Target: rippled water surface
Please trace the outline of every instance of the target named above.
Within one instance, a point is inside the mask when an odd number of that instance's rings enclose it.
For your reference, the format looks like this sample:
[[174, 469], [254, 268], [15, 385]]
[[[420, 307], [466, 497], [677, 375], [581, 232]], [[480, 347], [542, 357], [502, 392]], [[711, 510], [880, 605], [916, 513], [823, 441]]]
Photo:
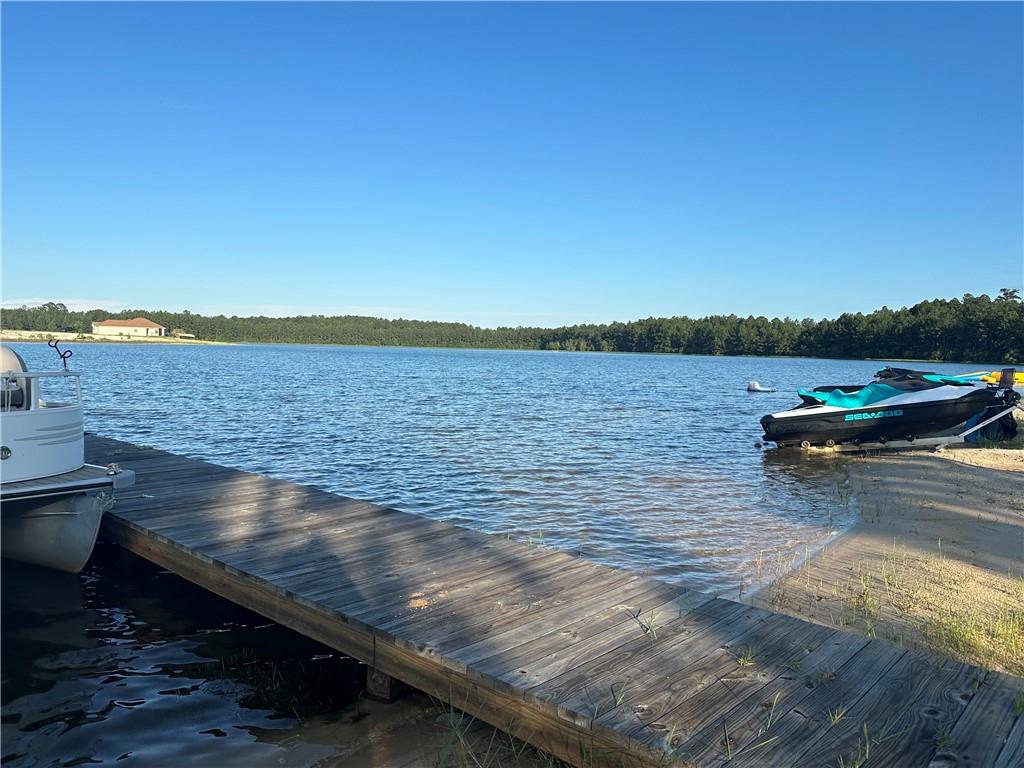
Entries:
[[[604, 354], [280, 346], [71, 345], [73, 367], [84, 372], [87, 430], [309, 485], [495, 533], [539, 541], [601, 562], [733, 597], [778, 562], [787, 562], [853, 519], [842, 460], [804, 458], [755, 449], [760, 415], [792, 406], [797, 386], [865, 382], [880, 365], [872, 362]], [[337, 752], [298, 726], [309, 718], [327, 717], [350, 702], [358, 686], [339, 659], [324, 659], [321, 649], [146, 564], [104, 550], [80, 577], [45, 576], [37, 569], [5, 564], [3, 583], [3, 754], [12, 764], [40, 766], [139, 760], [141, 764], [218, 765], [308, 764]], [[43, 344], [17, 344], [31, 368], [53, 368], [55, 355]], [[778, 388], [779, 393], [750, 395], [744, 387], [751, 377]]]
[[34, 767], [103, 764], [159, 766], [266, 766], [343, 765], [334, 759], [345, 745], [322, 736], [341, 732], [358, 714], [362, 675], [358, 664], [126, 553], [101, 544], [84, 572], [76, 577], [3, 560], [2, 763]]
[[[87, 430], [306, 484], [495, 533], [534, 538], [602, 562], [713, 591], [736, 588], [750, 559], [791, 551], [849, 520], [850, 508], [835, 482], [842, 479], [841, 463], [774, 456], [755, 449], [761, 415], [793, 405], [797, 386], [867, 381], [879, 363], [823, 360], [309, 346], [209, 346], [72, 344], [74, 367], [84, 372]], [[16, 345], [31, 366], [52, 366], [56, 355], [43, 344]], [[778, 388], [777, 394], [748, 394], [744, 387], [751, 377]]]

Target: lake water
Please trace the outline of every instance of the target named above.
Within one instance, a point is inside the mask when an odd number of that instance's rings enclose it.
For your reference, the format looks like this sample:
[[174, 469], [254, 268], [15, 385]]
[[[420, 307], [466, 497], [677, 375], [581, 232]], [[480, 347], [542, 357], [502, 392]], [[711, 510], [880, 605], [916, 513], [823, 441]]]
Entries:
[[[572, 551], [596, 561], [733, 597], [848, 524], [856, 514], [841, 460], [757, 450], [760, 415], [793, 406], [797, 386], [865, 382], [881, 364], [858, 361], [300, 346], [210, 346], [73, 344], [72, 367], [82, 372], [88, 431], [310, 485], [482, 530]], [[135, 559], [102, 549], [81, 577], [43, 577], [37, 569], [5, 564], [3, 583], [3, 752], [13, 765], [70, 765], [88, 761], [153, 761], [155, 754], [172, 754], [172, 764], [209, 764], [214, 752], [218, 765], [300, 764], [330, 757], [332, 747], [305, 739], [302, 724], [311, 717], [340, 717], [358, 693], [358, 675], [347, 661]], [[32, 368], [54, 368], [56, 355], [43, 344], [14, 344]], [[749, 395], [744, 386], [753, 377], [780, 392]], [[962, 366], [927, 366], [948, 373], [962, 372]], [[316, 680], [335, 680], [328, 696]]]

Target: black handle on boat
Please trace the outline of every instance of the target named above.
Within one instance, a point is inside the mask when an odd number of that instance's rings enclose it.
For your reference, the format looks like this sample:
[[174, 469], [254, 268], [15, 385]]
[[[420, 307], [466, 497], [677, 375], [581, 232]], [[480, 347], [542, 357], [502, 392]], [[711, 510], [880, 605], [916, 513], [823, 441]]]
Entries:
[[67, 361], [74, 353], [70, 350], [59, 350], [59, 340], [54, 338], [47, 341], [47, 345], [55, 350], [62, 362], [64, 371], [68, 369], [68, 365]]

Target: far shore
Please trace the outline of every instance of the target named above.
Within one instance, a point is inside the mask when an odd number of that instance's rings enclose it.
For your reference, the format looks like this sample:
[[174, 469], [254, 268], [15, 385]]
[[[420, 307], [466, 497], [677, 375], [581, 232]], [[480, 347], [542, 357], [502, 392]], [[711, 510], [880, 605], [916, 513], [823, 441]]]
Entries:
[[222, 345], [228, 345], [232, 342], [209, 341], [198, 339], [190, 339], [171, 336], [153, 337], [111, 336], [105, 336], [72, 332], [58, 332], [13, 330], [5, 329], [0, 331], [0, 341], [17, 342], [45, 342], [51, 339], [62, 341], [72, 341], [76, 343], [112, 343], [145, 344]]
[[938, 653], [960, 660], [1024, 677], [1024, 450], [960, 447], [937, 454], [900, 454], [840, 460], [847, 463], [849, 501], [859, 508], [858, 522], [796, 568], [748, 597], [749, 602], [819, 623]]
[[[86, 333], [14, 330], [2, 329], [0, 333], [0, 341], [23, 342], [44, 342], [52, 338], [64, 341], [108, 343], [148, 343], [222, 345], [293, 346], [311, 346], [389, 349], [453, 350], [477, 352], [486, 352], [490, 351], [600, 355], [719, 358], [723, 359], [780, 360], [827, 360], [839, 362], [907, 363], [922, 364], [925, 368], [929, 365], [956, 365], [975, 370], [1001, 370], [1010, 364], [967, 360], [947, 360], [904, 358], [879, 358], [815, 357], [788, 355], [710, 355], [676, 352], [645, 352], [610, 350], [563, 350], [516, 347], [460, 346], [434, 346], [395, 344], [365, 344], [353, 342], [267, 341], [249, 341], [241, 342], [183, 339], [171, 336], [165, 337], [109, 337]], [[1017, 362], [1018, 370], [1024, 365]]]

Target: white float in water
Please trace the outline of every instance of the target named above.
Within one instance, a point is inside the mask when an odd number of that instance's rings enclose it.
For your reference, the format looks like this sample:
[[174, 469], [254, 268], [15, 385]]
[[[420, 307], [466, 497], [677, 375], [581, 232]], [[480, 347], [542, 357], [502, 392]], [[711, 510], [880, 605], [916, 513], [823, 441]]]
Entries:
[[778, 391], [775, 388], [763, 386], [759, 381], [755, 380], [748, 381], [747, 390], [749, 392], [762, 392], [769, 393]]

